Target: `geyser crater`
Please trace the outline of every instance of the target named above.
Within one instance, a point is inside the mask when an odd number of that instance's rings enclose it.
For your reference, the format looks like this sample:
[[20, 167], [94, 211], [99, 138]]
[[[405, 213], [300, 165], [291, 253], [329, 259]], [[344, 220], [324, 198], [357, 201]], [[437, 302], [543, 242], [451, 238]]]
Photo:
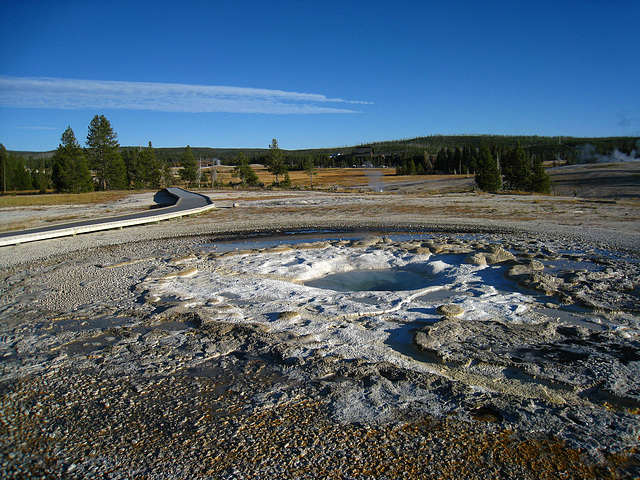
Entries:
[[[312, 242], [278, 241], [267, 247], [232, 250], [224, 247], [216, 251], [206, 250], [192, 260], [191, 264], [173, 268], [198, 268], [192, 276], [167, 276], [166, 268], [160, 269], [140, 285], [140, 290], [156, 298], [175, 298], [174, 306], [198, 313], [203, 325], [220, 322], [258, 324], [266, 331], [300, 340], [294, 352], [298, 362], [313, 356], [331, 356], [375, 362], [386, 361], [405, 368], [432, 372], [434, 354], [449, 358], [459, 356], [456, 340], [472, 327], [504, 339], [505, 345], [519, 345], [517, 325], [552, 325], [551, 332], [559, 325], [571, 324], [604, 333], [624, 343], [640, 335], [640, 321], [633, 310], [620, 309], [621, 299], [634, 308], [627, 286], [618, 286], [615, 268], [606, 278], [595, 260], [595, 252], [584, 255], [585, 261], [594, 256], [593, 273], [580, 273], [581, 285], [572, 278], [559, 276], [551, 267], [565, 256], [544, 242], [506, 240], [498, 236], [431, 237], [417, 236], [413, 238], [392, 239], [386, 238], [318, 239]], [[463, 357], [476, 361], [487, 356], [481, 343], [465, 347]], [[443, 322], [453, 327], [441, 343], [430, 329]], [[502, 371], [504, 366], [480, 370], [481, 377]], [[541, 376], [539, 365], [525, 363], [524, 369]], [[575, 373], [576, 365], [565, 368], [569, 385]], [[637, 271], [638, 265], [621, 262], [621, 268]], [[602, 305], [615, 304], [616, 310], [603, 310]], [[559, 341], [560, 336], [553, 334], [548, 342]], [[620, 373], [628, 379], [631, 371]], [[558, 377], [555, 369], [549, 376]]]
[[405, 269], [397, 268], [378, 270], [367, 269], [333, 273], [325, 276], [307, 281], [304, 284], [311, 287], [342, 292], [350, 292], [379, 291], [383, 292], [404, 291], [410, 291], [424, 288], [432, 284], [434, 280], [433, 276]]

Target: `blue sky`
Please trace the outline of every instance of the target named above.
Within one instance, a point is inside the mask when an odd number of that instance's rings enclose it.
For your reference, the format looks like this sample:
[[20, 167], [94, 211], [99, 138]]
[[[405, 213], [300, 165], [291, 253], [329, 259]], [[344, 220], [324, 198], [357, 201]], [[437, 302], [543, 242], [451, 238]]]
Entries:
[[71, 126], [81, 144], [85, 142], [89, 122], [98, 113], [108, 117], [122, 145], [191, 146], [266, 148], [274, 137], [284, 149], [334, 147], [436, 134], [506, 134], [582, 136], [640, 135], [640, 2], [634, 0], [530, 1], [276, 1], [128, 1], [2, 0], [0, 4], [0, 140], [8, 150], [54, 150], [67, 126]]

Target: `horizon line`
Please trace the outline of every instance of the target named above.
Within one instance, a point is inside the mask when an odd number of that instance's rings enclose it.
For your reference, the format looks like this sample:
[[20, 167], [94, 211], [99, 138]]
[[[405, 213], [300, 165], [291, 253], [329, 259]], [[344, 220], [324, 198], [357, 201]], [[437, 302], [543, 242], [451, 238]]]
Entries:
[[[551, 139], [557, 138], [576, 139], [598, 139], [623, 138], [640, 139], [640, 135], [615, 135], [593, 136], [559, 135], [517, 134], [496, 134], [487, 133], [483, 134], [434, 134], [408, 138], [404, 138], [392, 140], [383, 140], [328, 147], [306, 147], [290, 149], [281, 149], [284, 151], [325, 150], [352, 148], [363, 146], [369, 146], [377, 144], [414, 141], [422, 138], [437, 137], [536, 137]], [[232, 150], [263, 150], [268, 151], [269, 147], [261, 147], [243, 146], [239, 147], [229, 146], [218, 147], [212, 146], [194, 146], [189, 144], [182, 146], [154, 146], [152, 141], [153, 150], [168, 149], [183, 149], [187, 146], [193, 149]], [[7, 152], [20, 153], [48, 153], [55, 152], [57, 148], [47, 150], [7, 149]], [[140, 148], [149, 148], [145, 145], [119, 145], [119, 149]], [[29, 128], [27, 127], [15, 127], [18, 128]]]

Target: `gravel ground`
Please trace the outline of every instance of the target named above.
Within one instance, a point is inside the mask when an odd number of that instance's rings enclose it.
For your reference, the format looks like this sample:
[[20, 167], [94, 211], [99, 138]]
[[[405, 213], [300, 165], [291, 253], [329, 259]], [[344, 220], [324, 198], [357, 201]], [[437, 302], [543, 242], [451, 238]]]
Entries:
[[[636, 262], [640, 251], [639, 209], [633, 201], [591, 200], [577, 198], [470, 194], [411, 196], [302, 192], [213, 192], [209, 192], [219, 209], [200, 216], [147, 226], [1, 248], [0, 255], [3, 283], [0, 305], [2, 370], [0, 389], [0, 472], [7, 478], [484, 478], [637, 478], [640, 474], [635, 450], [590, 452], [569, 447], [550, 432], [514, 430], [479, 392], [474, 403], [467, 402], [463, 386], [435, 374], [418, 377], [394, 366], [325, 359], [296, 364], [287, 353], [296, 340], [267, 332], [255, 325], [205, 324], [182, 307], [150, 304], [136, 288], [150, 273], [166, 264], [177, 265], [194, 253], [194, 245], [257, 232], [321, 231], [331, 229], [377, 231], [494, 232], [525, 243], [528, 239], [556, 241], [592, 252], [603, 249], [621, 252]], [[434, 391], [442, 390], [457, 406], [447, 415], [435, 416], [405, 405], [383, 405], [392, 411], [382, 423], [338, 421], [334, 410], [339, 396], [354, 386], [370, 389], [383, 384], [413, 386], [425, 381]]]
[[[94, 247], [185, 236], [213, 235], [217, 238], [259, 232], [324, 229], [367, 230], [412, 228], [439, 231], [499, 232], [512, 233], [539, 238], [568, 238], [613, 250], [640, 251], [640, 205], [637, 200], [593, 199], [555, 196], [464, 194], [408, 195], [336, 193], [325, 192], [235, 191], [201, 190], [203, 194], [209, 195], [219, 209], [208, 212], [200, 216], [118, 231], [100, 232], [83, 237], [57, 239], [5, 248], [0, 256], [0, 266]], [[22, 219], [36, 225], [49, 221], [50, 209], [44, 214], [38, 209], [16, 208]], [[90, 218], [115, 209], [115, 205], [87, 206], [76, 214], [77, 219]], [[135, 194], [117, 203], [118, 212], [127, 205], [136, 210], [144, 200], [151, 204], [151, 194]], [[0, 228], [7, 230], [13, 225], [9, 221]], [[2, 217], [13, 218], [6, 212], [3, 208]]]

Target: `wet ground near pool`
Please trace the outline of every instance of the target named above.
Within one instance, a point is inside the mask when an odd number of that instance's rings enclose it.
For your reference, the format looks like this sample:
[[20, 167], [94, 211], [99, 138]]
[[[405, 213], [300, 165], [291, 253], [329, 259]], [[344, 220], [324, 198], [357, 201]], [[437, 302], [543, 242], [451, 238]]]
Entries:
[[[225, 241], [200, 245], [206, 251], [220, 253], [239, 251], [267, 250], [285, 245], [294, 248], [298, 245], [319, 242], [352, 242], [377, 234], [396, 242], [436, 240], [444, 236], [465, 242], [483, 241], [487, 245], [503, 243], [502, 235], [484, 234], [470, 234], [444, 235], [433, 233], [399, 232], [328, 232], [310, 231], [305, 233], [295, 232], [237, 240]], [[332, 273], [304, 282], [308, 286], [345, 292], [414, 290], [438, 284], [429, 274], [404, 271], [400, 269], [368, 270]], [[630, 255], [598, 249], [585, 252], [577, 248], [568, 248], [564, 245], [551, 247], [530, 241], [531, 251], [535, 251], [535, 255], [528, 254], [526, 258], [540, 258], [544, 264], [545, 272], [556, 275], [564, 275], [578, 271], [600, 272], [606, 269], [612, 261], [622, 260], [636, 263], [640, 260]], [[597, 310], [566, 304], [556, 298], [530, 288], [524, 288], [515, 281], [503, 278], [504, 272], [493, 276], [493, 286], [497, 291], [505, 294], [516, 292], [533, 297], [539, 304], [530, 310], [543, 316], [576, 325], [599, 329], [610, 321]], [[445, 287], [434, 289], [415, 299], [416, 302], [440, 302], [461, 295], [473, 296], [473, 291], [452, 290]], [[464, 254], [441, 259], [455, 262], [464, 261]], [[521, 242], [516, 248], [506, 249], [517, 256], [524, 250]], [[374, 304], [376, 299], [360, 297], [356, 301], [365, 304]], [[237, 299], [238, 306], [242, 304], [243, 300]]]

